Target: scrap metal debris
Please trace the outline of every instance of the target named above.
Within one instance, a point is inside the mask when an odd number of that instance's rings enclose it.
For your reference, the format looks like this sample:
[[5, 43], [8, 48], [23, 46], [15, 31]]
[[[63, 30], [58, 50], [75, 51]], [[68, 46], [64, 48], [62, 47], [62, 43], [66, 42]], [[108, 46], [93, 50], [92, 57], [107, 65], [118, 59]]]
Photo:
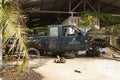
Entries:
[[81, 73], [81, 71], [77, 70], [73, 70], [76, 71], [74, 72]]
[[54, 60], [55, 63], [65, 63], [66, 61], [64, 57], [59, 57], [61, 56], [57, 55], [57, 59]]
[[115, 58], [120, 58], [120, 55], [116, 54], [113, 54], [112, 57]]

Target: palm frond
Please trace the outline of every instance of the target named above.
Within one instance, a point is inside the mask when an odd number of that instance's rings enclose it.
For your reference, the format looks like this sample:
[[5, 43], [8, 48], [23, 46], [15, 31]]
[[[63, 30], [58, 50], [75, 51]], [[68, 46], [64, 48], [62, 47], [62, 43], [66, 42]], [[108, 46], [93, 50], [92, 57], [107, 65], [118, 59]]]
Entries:
[[[0, 14], [1, 12], [0, 17], [0, 27], [4, 29], [2, 30], [3, 40], [3, 44], [5, 44], [10, 40], [13, 38], [14, 39], [12, 44], [9, 50], [9, 52], [14, 49], [15, 46], [17, 51], [18, 49], [20, 55], [22, 51], [23, 55], [23, 57], [24, 57], [22, 67], [21, 67], [22, 69], [24, 65], [25, 68], [26, 64], [23, 63], [26, 62], [24, 59], [27, 59], [28, 57], [27, 53], [27, 49], [26, 44], [25, 46], [26, 41], [24, 37], [26, 37], [26, 28], [23, 26], [26, 26], [21, 23], [23, 23], [23, 19], [25, 19], [25, 17], [19, 13], [21, 12], [19, 6], [16, 1], [10, 0], [7, 1], [5, 0], [5, 2], [3, 6], [0, 6]], [[21, 35], [24, 34], [24, 36]], [[16, 45], [17, 43], [17, 47]]]

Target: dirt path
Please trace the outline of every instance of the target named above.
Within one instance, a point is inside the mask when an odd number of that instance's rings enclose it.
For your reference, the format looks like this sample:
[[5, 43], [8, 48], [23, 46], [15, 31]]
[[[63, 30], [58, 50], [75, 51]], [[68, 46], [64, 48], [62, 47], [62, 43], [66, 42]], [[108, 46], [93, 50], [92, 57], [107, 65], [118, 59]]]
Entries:
[[[120, 80], [120, 62], [112, 60], [103, 59], [95, 58], [77, 58], [73, 59], [67, 59], [67, 62], [65, 63], [54, 63], [54, 59], [51, 59], [46, 62], [45, 65], [42, 66], [38, 68], [34, 69], [34, 71], [36, 71], [38, 73], [42, 74], [44, 78], [42, 79], [45, 80]], [[77, 72], [74, 71], [77, 70]]]

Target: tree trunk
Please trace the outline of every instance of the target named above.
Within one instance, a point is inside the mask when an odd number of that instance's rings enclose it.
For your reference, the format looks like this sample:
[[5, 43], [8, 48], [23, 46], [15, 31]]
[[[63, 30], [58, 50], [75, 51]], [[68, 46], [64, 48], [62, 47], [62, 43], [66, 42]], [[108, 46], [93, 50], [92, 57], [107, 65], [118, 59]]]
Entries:
[[0, 69], [2, 66], [2, 34], [0, 32]]

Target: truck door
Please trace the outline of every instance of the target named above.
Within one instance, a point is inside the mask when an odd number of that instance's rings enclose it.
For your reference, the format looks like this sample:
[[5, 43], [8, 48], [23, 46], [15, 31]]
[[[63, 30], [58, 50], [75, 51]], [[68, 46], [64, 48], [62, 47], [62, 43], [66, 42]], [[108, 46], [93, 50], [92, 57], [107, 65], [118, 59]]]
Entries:
[[62, 48], [59, 48], [65, 51], [69, 50], [68, 51], [72, 50], [76, 51], [74, 50], [82, 50], [86, 48], [87, 44], [87, 37], [83, 35], [79, 30], [78, 32], [76, 28], [75, 30], [75, 26], [64, 26], [62, 29], [63, 35], [61, 39], [60, 46]]
[[59, 45], [58, 32], [58, 27], [56, 26], [51, 26], [53, 27], [49, 27], [49, 51], [53, 52], [57, 52], [59, 49]]

